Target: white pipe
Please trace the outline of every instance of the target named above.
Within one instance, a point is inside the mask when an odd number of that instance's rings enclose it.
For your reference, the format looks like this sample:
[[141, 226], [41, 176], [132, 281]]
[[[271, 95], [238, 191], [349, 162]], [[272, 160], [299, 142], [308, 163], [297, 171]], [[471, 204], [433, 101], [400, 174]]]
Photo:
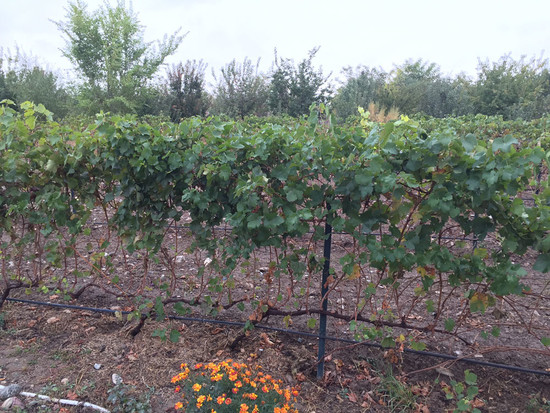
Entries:
[[[69, 405], [76, 406], [88, 407], [103, 413], [111, 413], [110, 411], [104, 408], [94, 404], [87, 402], [82, 402], [74, 400], [62, 399], [52, 398], [48, 396], [44, 395], [27, 392], [20, 392], [19, 395], [26, 397], [35, 397], [43, 400], [48, 401], [59, 404]], [[4, 386], [0, 385], [0, 391], [6, 388]]]

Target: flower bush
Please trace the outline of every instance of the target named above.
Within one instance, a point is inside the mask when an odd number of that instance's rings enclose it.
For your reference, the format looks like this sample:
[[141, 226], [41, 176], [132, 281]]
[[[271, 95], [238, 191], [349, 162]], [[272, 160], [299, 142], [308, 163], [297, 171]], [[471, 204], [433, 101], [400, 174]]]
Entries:
[[172, 383], [176, 384], [175, 392], [182, 394], [182, 401], [178, 401], [175, 405], [176, 410], [181, 409], [185, 412], [232, 413], [262, 413], [266, 412], [281, 413], [298, 413], [298, 410], [293, 406], [299, 391], [295, 388], [283, 387], [282, 381], [274, 379], [271, 375], [261, 372], [261, 366], [257, 366], [253, 369], [244, 364], [229, 359], [218, 363], [198, 363], [191, 370], [186, 363], [181, 364], [181, 372], [172, 378]]

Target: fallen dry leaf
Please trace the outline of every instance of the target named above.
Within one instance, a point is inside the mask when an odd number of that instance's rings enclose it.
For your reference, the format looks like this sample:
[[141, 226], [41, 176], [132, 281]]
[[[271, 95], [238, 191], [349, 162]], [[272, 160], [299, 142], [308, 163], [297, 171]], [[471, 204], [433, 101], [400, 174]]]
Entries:
[[419, 404], [416, 406], [415, 413], [430, 413], [430, 411], [428, 407], [426, 405], [422, 404]]
[[297, 373], [296, 376], [296, 380], [300, 382], [302, 382], [306, 381], [307, 378], [306, 378], [305, 374], [301, 373]]
[[76, 393], [70, 390], [67, 393], [67, 399], [72, 400], [77, 400], [78, 396]]
[[47, 324], [51, 324], [56, 323], [60, 321], [59, 318], [55, 317], [51, 317], [49, 318], [48, 318], [46, 322]]
[[438, 367], [434, 370], [440, 374], [444, 375], [451, 378], [455, 376], [454, 375], [449, 369], [442, 367]]
[[260, 336], [263, 343], [268, 346], [274, 345], [275, 343], [270, 340], [269, 336], [265, 333], [261, 333]]

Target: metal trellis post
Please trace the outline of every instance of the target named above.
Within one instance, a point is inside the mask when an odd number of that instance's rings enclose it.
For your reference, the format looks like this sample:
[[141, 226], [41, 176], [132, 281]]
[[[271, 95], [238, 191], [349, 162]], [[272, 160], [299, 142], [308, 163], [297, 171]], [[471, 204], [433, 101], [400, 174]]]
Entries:
[[[322, 379], [324, 375], [324, 367], [325, 349], [326, 337], [327, 317], [326, 312], [328, 309], [328, 297], [326, 297], [328, 290], [328, 283], [330, 266], [332, 231], [332, 227], [328, 222], [329, 217], [327, 214], [327, 220], [325, 224], [324, 257], [324, 262], [321, 285], [321, 289], [322, 309], [324, 313], [320, 314], [319, 339], [317, 369], [317, 379]], [[327, 203], [327, 209], [330, 213], [331, 205]]]

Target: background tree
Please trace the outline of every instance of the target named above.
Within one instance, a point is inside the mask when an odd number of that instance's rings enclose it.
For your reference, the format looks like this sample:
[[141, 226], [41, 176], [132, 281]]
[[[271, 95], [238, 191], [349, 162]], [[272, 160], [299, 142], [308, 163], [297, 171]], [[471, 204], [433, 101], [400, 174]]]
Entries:
[[0, 100], [9, 99], [19, 104], [25, 101], [31, 101], [37, 104], [42, 103], [48, 110], [52, 111], [57, 118], [63, 118], [68, 112], [71, 99], [67, 90], [63, 87], [59, 75], [49, 70], [42, 68], [36, 59], [26, 55], [17, 49], [15, 55], [10, 54], [10, 52], [0, 49]]
[[154, 44], [143, 40], [143, 28], [132, 8], [125, 8], [125, 1], [119, 0], [114, 8], [108, 3], [94, 12], [88, 12], [86, 4], [78, 0], [69, 3], [66, 19], [55, 23], [66, 38], [66, 45], [62, 53], [69, 59], [83, 79], [83, 84], [79, 85], [78, 96], [81, 107], [92, 114], [102, 109], [113, 112], [145, 114], [152, 112], [148, 103], [154, 100], [155, 89], [150, 87], [153, 77], [163, 63], [166, 57], [174, 53], [184, 37], [175, 33]]
[[399, 108], [400, 112], [407, 114], [423, 113], [430, 116], [441, 117], [454, 114], [458, 115], [467, 113], [470, 108], [465, 79], [461, 78], [452, 79], [443, 76], [438, 65], [420, 59], [415, 61], [410, 60], [395, 68], [390, 74], [387, 85], [391, 104]]
[[217, 83], [214, 93], [214, 101], [212, 107], [212, 112], [216, 114], [224, 114], [231, 117], [236, 117], [243, 118], [249, 115], [261, 116], [267, 114], [267, 96], [268, 88], [265, 77], [258, 71], [259, 63], [259, 59], [255, 66], [250, 59], [245, 58], [242, 64], [233, 60], [222, 68], [219, 80], [213, 71], [213, 75]]
[[526, 61], [524, 57], [518, 60], [513, 59], [508, 55], [492, 63], [480, 61], [478, 67], [478, 78], [471, 92], [475, 112], [487, 115], [500, 115], [507, 119], [521, 118], [526, 119], [537, 118], [550, 111], [550, 77], [548, 60], [533, 59]]
[[331, 91], [326, 85], [329, 76], [324, 77], [321, 69], [315, 69], [313, 65], [312, 61], [319, 49], [319, 47], [309, 50], [308, 57], [303, 60], [295, 67], [291, 59], [278, 58], [275, 52], [275, 57], [274, 68], [270, 77], [271, 79], [269, 93], [269, 106], [272, 112], [278, 115], [283, 114], [288, 114], [295, 117], [309, 113], [309, 108], [312, 103], [326, 103], [330, 97]]
[[382, 106], [389, 102], [388, 92], [386, 88], [386, 82], [388, 74], [381, 69], [371, 68], [364, 66], [359, 66], [355, 70], [350, 67], [346, 67], [342, 71], [346, 79], [338, 90], [335, 96], [332, 100], [332, 107], [334, 112], [338, 118], [344, 120], [349, 117], [358, 115], [357, 107], [367, 108], [371, 104]]
[[170, 100], [170, 117], [173, 122], [177, 122], [182, 118], [194, 116], [204, 116], [209, 108], [209, 96], [205, 89], [205, 72], [207, 65], [202, 61], [188, 61], [184, 64], [180, 63], [167, 71]]

